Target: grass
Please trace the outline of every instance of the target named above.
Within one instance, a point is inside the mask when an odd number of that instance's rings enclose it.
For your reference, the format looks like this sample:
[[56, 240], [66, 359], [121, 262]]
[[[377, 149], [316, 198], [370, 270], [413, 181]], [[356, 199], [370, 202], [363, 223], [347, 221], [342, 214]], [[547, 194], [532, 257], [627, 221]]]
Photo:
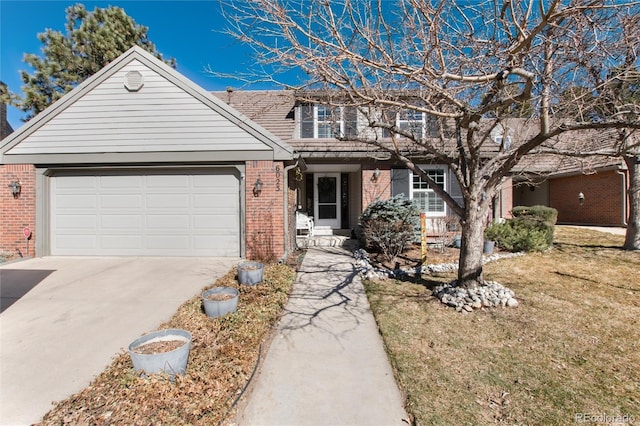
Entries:
[[187, 371], [184, 377], [178, 376], [173, 384], [166, 376], [159, 375], [143, 378], [136, 374], [128, 354], [123, 351], [115, 357], [111, 365], [97, 377], [84, 390], [57, 404], [42, 420], [41, 425], [101, 425], [116, 424], [139, 425], [159, 424], [168, 425], [214, 425], [226, 421], [233, 411], [234, 402], [241, 393], [253, 372], [261, 351], [261, 346], [268, 337], [273, 326], [281, 314], [295, 279], [295, 270], [287, 265], [266, 265], [263, 282], [255, 286], [238, 285], [234, 269], [208, 287], [223, 286], [238, 288], [240, 292], [237, 312], [220, 318], [210, 319], [203, 313], [200, 295], [194, 297], [182, 305], [169, 322], [162, 325], [158, 329], [177, 328], [188, 330], [193, 336]]
[[520, 307], [489, 309], [462, 315], [433, 298], [429, 289], [438, 284], [451, 281], [455, 276], [449, 274], [427, 277], [416, 283], [397, 281], [365, 282], [366, 289], [398, 381], [407, 398], [407, 409], [416, 425], [475, 425], [499, 422], [523, 425], [572, 425], [580, 414], [605, 415], [640, 422], [640, 259], [640, 253], [620, 250], [624, 237], [570, 227], [557, 227], [554, 247], [548, 251], [499, 261], [485, 265], [485, 278], [497, 281], [514, 290]]

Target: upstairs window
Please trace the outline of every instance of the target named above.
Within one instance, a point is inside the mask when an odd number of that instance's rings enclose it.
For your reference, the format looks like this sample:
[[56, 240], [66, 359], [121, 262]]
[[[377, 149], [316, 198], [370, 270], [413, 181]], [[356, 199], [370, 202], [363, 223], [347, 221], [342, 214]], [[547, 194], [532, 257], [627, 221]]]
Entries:
[[[426, 180], [423, 180], [421, 176], [414, 173], [412, 176], [412, 188], [411, 186], [412, 197], [417, 203], [421, 210], [429, 215], [437, 216], [446, 214], [444, 201], [438, 196]], [[444, 168], [425, 169], [425, 171], [430, 178], [434, 180], [438, 187], [442, 189], [446, 189], [446, 174]]]
[[[390, 119], [395, 119], [395, 126], [402, 130], [413, 134], [415, 140], [420, 140], [426, 137], [438, 137], [438, 127], [437, 118], [418, 111], [407, 109], [394, 114]], [[383, 137], [391, 137], [389, 130], [385, 129], [381, 132]]]
[[354, 108], [338, 107], [334, 107], [323, 105], [304, 104], [300, 106], [300, 138], [337, 138], [345, 136], [347, 137], [357, 135], [357, 112]]
[[425, 125], [425, 120], [424, 113], [412, 110], [404, 110], [397, 114], [397, 121], [396, 125], [402, 130], [410, 133], [418, 140], [423, 138], [424, 131]]

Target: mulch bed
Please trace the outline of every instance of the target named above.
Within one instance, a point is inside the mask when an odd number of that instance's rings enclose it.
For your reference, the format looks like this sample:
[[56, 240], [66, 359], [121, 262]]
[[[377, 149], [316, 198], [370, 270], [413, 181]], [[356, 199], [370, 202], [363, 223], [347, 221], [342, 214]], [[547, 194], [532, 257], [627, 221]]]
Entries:
[[221, 292], [222, 293], [214, 293], [208, 294], [205, 298], [206, 300], [215, 301], [226, 301], [232, 299], [237, 296], [233, 294]]
[[164, 341], [160, 341], [152, 342], [140, 345], [132, 349], [132, 351], [138, 354], [156, 354], [168, 352], [175, 350], [187, 343], [183, 340], [166, 340]]

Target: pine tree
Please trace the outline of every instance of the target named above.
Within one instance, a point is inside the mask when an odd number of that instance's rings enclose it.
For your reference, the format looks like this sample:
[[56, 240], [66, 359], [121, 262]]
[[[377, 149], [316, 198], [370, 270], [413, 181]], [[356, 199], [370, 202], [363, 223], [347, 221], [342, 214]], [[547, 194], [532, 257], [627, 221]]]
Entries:
[[27, 114], [26, 121], [32, 118], [134, 45], [140, 46], [161, 60], [175, 67], [175, 59], [165, 60], [148, 38], [148, 28], [138, 24], [119, 7], [95, 8], [93, 12], [87, 11], [82, 3], [66, 8], [66, 33], [49, 29], [37, 36], [43, 44], [42, 51], [43, 57], [33, 54], [25, 54], [23, 61], [33, 68], [33, 72], [21, 71], [21, 77], [24, 83], [22, 87], [24, 97], [14, 94], [7, 100]]

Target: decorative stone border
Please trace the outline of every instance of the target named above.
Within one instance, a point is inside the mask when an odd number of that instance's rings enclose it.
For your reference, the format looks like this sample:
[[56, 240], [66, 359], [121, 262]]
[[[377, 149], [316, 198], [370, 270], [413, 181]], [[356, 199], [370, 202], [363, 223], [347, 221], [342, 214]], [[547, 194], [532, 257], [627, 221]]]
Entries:
[[[486, 307], [516, 307], [519, 303], [515, 298], [514, 292], [508, 288], [494, 281], [486, 281], [485, 285], [470, 289], [457, 287], [457, 281], [436, 287], [433, 291], [433, 295], [443, 303], [454, 308], [460, 312], [468, 312]], [[370, 261], [369, 255], [364, 249], [360, 248], [353, 251], [353, 255], [355, 260], [354, 264], [358, 269], [362, 279], [379, 280], [407, 277], [414, 277], [419, 274], [445, 272], [452, 272], [458, 269], [458, 263], [452, 263], [424, 265], [420, 268], [389, 270], [373, 267]], [[483, 257], [483, 264], [501, 259], [522, 256], [523, 252], [516, 253], [494, 254]]]

